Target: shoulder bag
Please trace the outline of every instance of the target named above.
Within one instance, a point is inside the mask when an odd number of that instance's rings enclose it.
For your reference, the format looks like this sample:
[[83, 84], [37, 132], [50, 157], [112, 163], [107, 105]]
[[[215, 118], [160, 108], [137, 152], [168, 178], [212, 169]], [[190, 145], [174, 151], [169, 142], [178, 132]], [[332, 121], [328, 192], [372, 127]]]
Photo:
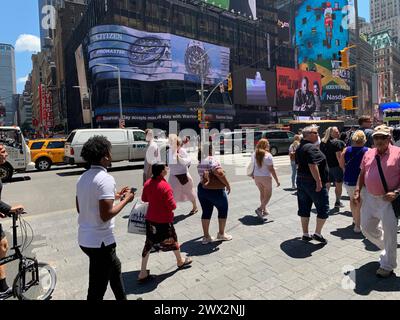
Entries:
[[[381, 163], [381, 160], [379, 155], [376, 155], [375, 159], [376, 159], [378, 167], [379, 172], [384, 189], [386, 193], [390, 192], [388, 189], [388, 187], [383, 171]], [[400, 197], [397, 197], [392, 203], [393, 209], [396, 217], [399, 218], [400, 216]]]

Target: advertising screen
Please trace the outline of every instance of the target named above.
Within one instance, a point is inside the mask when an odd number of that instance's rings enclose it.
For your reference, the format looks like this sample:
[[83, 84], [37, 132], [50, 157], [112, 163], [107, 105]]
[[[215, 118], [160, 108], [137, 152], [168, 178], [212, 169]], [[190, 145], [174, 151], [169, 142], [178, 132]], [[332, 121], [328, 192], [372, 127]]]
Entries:
[[352, 20], [353, 9], [348, 0], [338, 0], [329, 2], [324, 0], [305, 0], [297, 8], [295, 21], [296, 25], [296, 42], [298, 49], [298, 58], [299, 68], [306, 71], [315, 71], [322, 75], [322, 104], [330, 105], [340, 103], [343, 98], [348, 96], [350, 89], [349, 85], [350, 77], [349, 72], [340, 72], [339, 58], [339, 52], [349, 45], [349, 27]]
[[236, 104], [257, 106], [276, 106], [276, 80], [275, 73], [266, 70], [247, 67], [245, 68], [238, 66], [234, 68], [233, 76], [234, 94], [234, 101]]
[[122, 78], [143, 81], [182, 80], [182, 81], [201, 82], [202, 76], [205, 84], [214, 85], [226, 78], [229, 72], [230, 49], [215, 45], [165, 33], [149, 33], [121, 26], [111, 25], [93, 27], [89, 32], [87, 50], [89, 57], [89, 65], [94, 81], [118, 78], [117, 70], [103, 64], [116, 66], [120, 69]]
[[318, 73], [298, 70], [289, 68], [277, 67], [277, 86], [278, 106], [293, 106], [293, 110], [297, 115], [310, 116], [315, 112], [321, 111], [321, 75]]
[[256, 11], [256, 0], [202, 0], [202, 1], [226, 10], [230, 11], [234, 10], [235, 14], [240, 12], [241, 15], [244, 15], [253, 19], [257, 18]]

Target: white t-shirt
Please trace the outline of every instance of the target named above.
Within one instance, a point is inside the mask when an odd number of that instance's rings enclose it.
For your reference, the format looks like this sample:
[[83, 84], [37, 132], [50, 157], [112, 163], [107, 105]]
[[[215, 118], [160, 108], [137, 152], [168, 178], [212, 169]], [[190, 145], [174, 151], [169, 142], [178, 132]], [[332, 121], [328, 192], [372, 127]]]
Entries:
[[254, 176], [257, 177], [270, 177], [272, 176], [268, 166], [273, 166], [273, 156], [269, 153], [267, 153], [264, 159], [262, 167], [260, 167], [258, 166], [255, 154], [253, 154], [254, 168]]
[[99, 200], [115, 200], [116, 186], [114, 178], [108, 174], [106, 168], [99, 166], [92, 166], [90, 170], [89, 170], [80, 177], [77, 184], [77, 195], [80, 213], [78, 220], [79, 227], [78, 236], [78, 242], [80, 246], [88, 248], [101, 248], [103, 242], [106, 247], [116, 242], [113, 232], [115, 224], [115, 219], [105, 222], [100, 218]]

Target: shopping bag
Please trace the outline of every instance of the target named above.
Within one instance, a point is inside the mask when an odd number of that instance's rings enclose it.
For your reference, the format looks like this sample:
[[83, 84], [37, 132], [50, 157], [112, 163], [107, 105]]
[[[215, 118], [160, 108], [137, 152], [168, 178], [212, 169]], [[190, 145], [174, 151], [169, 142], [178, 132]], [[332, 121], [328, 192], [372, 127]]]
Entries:
[[128, 233], [134, 234], [145, 235], [146, 235], [146, 222], [145, 218], [147, 213], [148, 207], [148, 203], [144, 203], [138, 200], [137, 200], [134, 205], [131, 212], [129, 217], [128, 228]]
[[246, 172], [247, 176], [252, 178], [254, 174], [255, 166], [255, 161], [253, 156], [252, 156], [250, 161], [247, 165]]

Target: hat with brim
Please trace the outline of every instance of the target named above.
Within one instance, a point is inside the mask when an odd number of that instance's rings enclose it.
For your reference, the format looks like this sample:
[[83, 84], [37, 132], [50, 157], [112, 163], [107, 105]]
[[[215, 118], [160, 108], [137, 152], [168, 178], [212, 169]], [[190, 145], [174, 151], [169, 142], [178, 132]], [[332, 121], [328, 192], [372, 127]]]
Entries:
[[382, 126], [379, 126], [374, 129], [374, 134], [373, 132], [372, 137], [379, 136], [387, 136], [385, 137], [391, 136], [391, 132], [390, 128], [385, 125], [380, 125]]

